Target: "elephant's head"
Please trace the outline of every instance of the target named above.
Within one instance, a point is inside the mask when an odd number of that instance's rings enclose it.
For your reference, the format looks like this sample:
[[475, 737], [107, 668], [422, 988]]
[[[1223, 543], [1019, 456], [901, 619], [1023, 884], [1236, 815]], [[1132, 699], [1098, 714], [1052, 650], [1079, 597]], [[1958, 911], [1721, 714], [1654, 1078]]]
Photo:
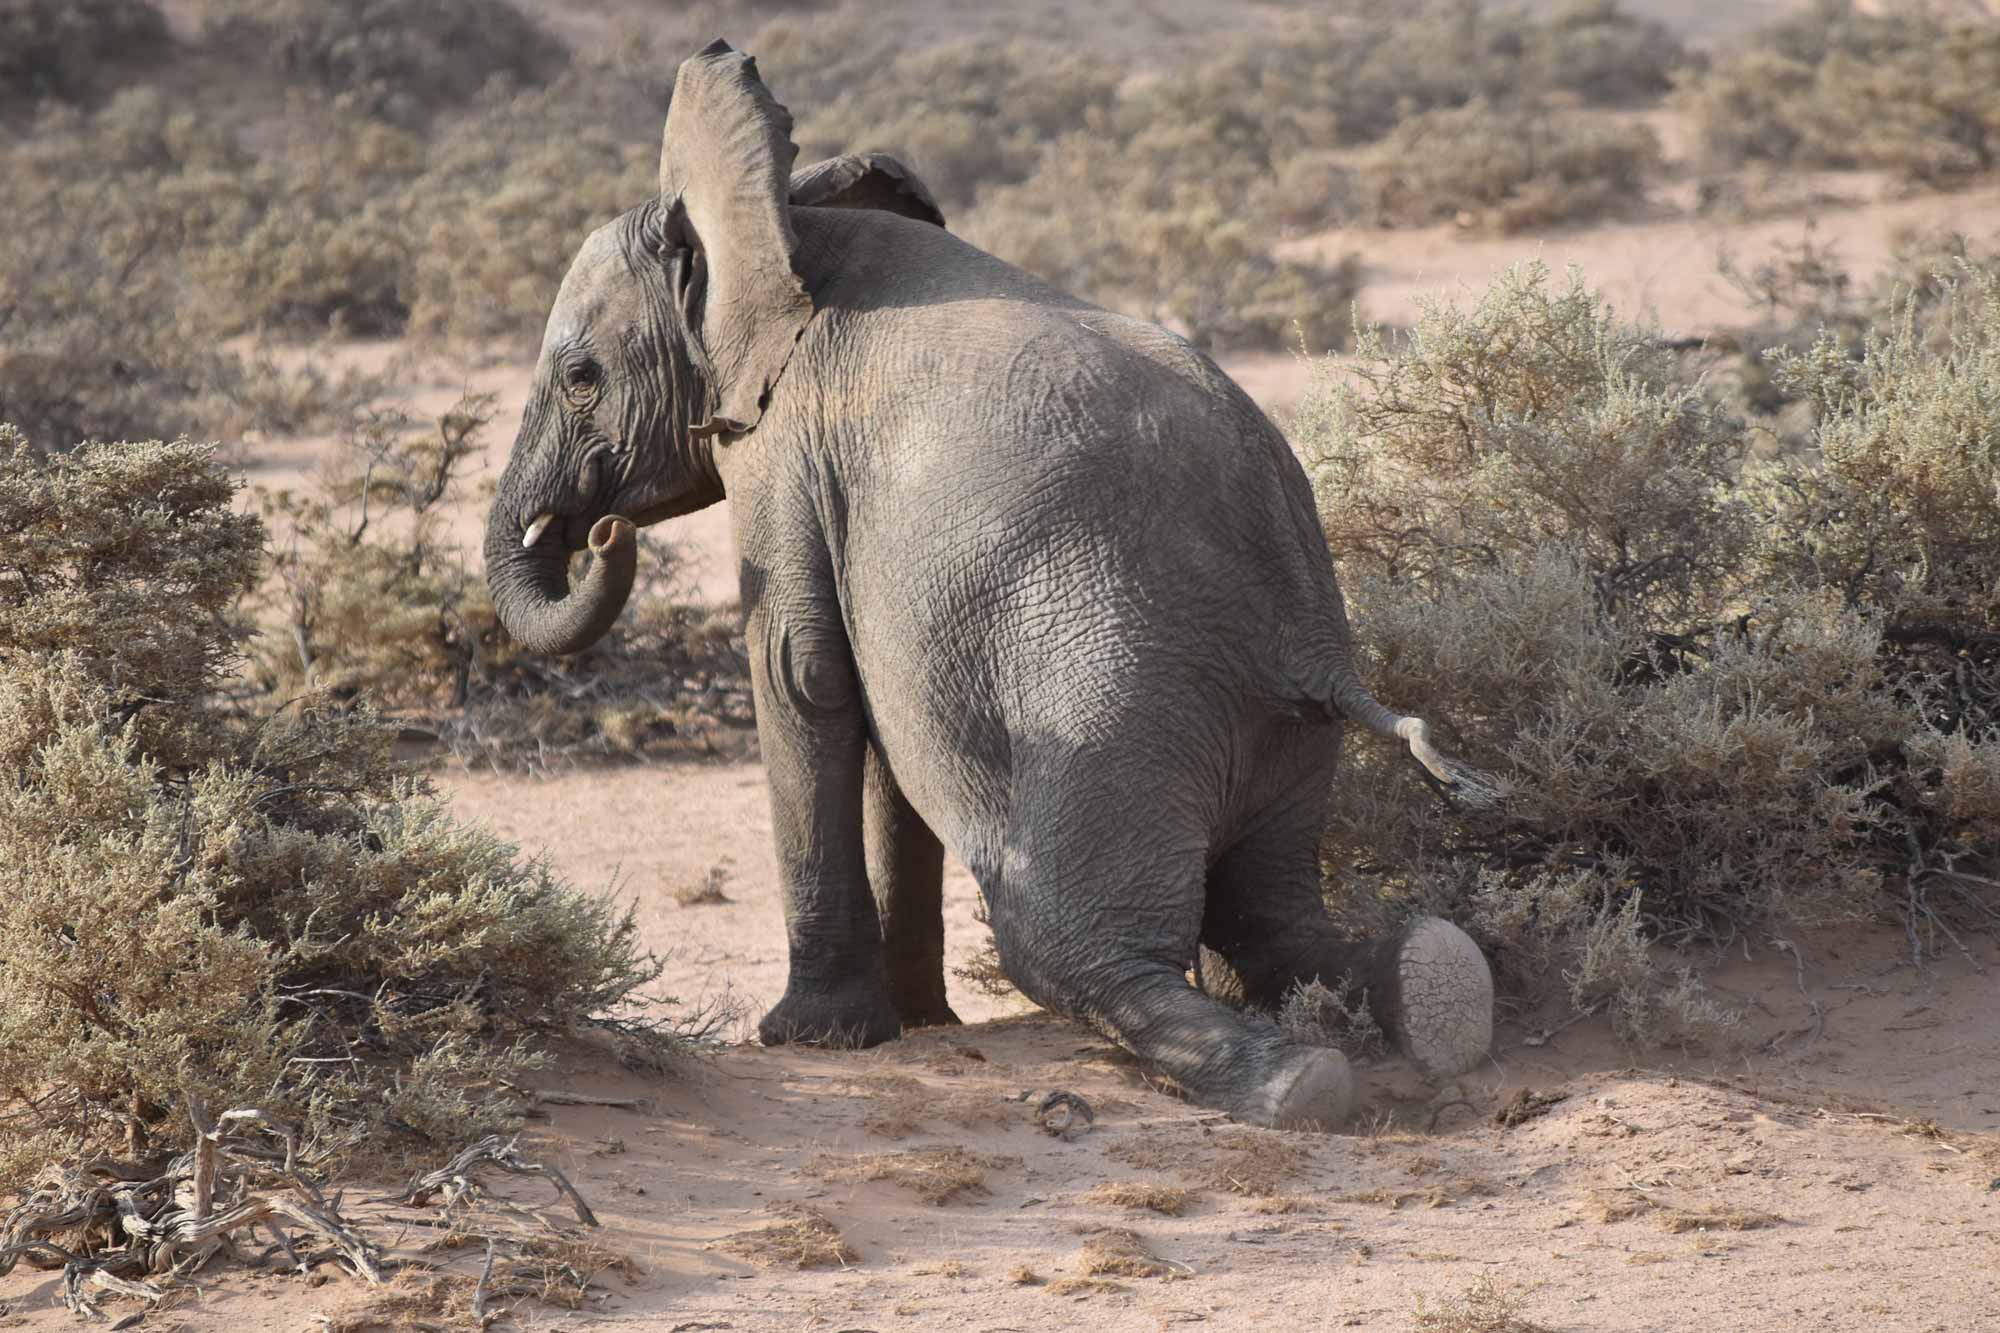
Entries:
[[[485, 546], [488, 579], [501, 620], [515, 636], [537, 652], [572, 653], [590, 646], [615, 622], [633, 583], [636, 555], [634, 527], [693, 511], [723, 498], [714, 444], [755, 428], [815, 307], [794, 264], [793, 206], [864, 208], [898, 213], [942, 226], [944, 220], [923, 184], [890, 157], [862, 153], [829, 160], [787, 178], [795, 156], [790, 115], [761, 82], [754, 61], [718, 40], [681, 65], [665, 126], [660, 195], [601, 228], [585, 242], [562, 285], [548, 322], [534, 386], [489, 518]], [[595, 557], [576, 589], [568, 586], [569, 556], [588, 545]]]
[[[489, 516], [485, 546], [488, 579], [500, 618], [514, 635], [537, 652], [571, 653], [589, 646], [613, 624], [631, 588], [636, 558], [634, 527], [690, 511], [722, 498], [710, 437], [753, 429], [814, 307], [791, 262], [796, 243], [789, 218], [790, 117], [759, 80], [754, 62], [718, 40], [681, 66], [666, 123], [659, 196], [594, 232], [579, 252], [553, 306], [524, 418]], [[596, 557], [574, 591], [568, 587], [568, 558], [587, 544]]]

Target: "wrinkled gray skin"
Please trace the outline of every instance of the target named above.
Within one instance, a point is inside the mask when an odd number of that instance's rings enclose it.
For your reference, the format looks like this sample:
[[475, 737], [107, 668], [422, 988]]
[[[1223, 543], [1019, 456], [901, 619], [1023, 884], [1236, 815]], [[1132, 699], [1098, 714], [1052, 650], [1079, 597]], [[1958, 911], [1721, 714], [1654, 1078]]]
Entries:
[[[759, 1027], [764, 1040], [877, 1044], [912, 1026], [956, 1022], [944, 995], [940, 883], [944, 846], [961, 856], [986, 894], [1003, 969], [1038, 1004], [1099, 1026], [1203, 1101], [1262, 1124], [1333, 1124], [1351, 1109], [1353, 1081], [1339, 1052], [1301, 1045], [1188, 981], [1199, 954], [1210, 991], [1269, 1008], [1298, 980], [1354, 976], [1382, 1023], [1428, 1073], [1454, 1075], [1485, 1057], [1492, 986], [1484, 958], [1456, 927], [1431, 919], [1381, 942], [1339, 942], [1322, 905], [1316, 849], [1345, 716], [1404, 739], [1447, 777], [1418, 722], [1389, 715], [1355, 680], [1344, 610], [1306, 479], [1277, 430], [1212, 363], [1174, 335], [1071, 298], [948, 234], [922, 186], [886, 157], [842, 157], [791, 179], [790, 121], [744, 58], [718, 42], [682, 66], [667, 127], [660, 194], [586, 241], [553, 307], [531, 400], [490, 517], [485, 553], [495, 602], [510, 631], [539, 651], [579, 652], [614, 621], [632, 580], [632, 529], [729, 498], [790, 942], [789, 988]], [[572, 590], [567, 557], [589, 543], [598, 557]]]

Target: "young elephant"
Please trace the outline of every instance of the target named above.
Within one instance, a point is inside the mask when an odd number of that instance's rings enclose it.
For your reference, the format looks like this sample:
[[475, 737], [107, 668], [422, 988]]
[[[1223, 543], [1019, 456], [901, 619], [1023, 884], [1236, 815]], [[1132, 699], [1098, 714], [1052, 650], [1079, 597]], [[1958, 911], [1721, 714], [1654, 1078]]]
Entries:
[[[1277, 430], [1215, 365], [1176, 336], [1068, 296], [949, 235], [923, 187], [886, 158], [839, 158], [791, 180], [790, 120], [746, 57], [717, 41], [681, 66], [666, 126], [659, 195], [588, 238], [556, 298], [523, 424], [490, 515], [485, 551], [494, 602], [510, 631], [535, 650], [567, 654], [588, 647], [618, 615], [634, 574], [634, 529], [729, 498], [791, 950], [788, 990], [759, 1026], [763, 1039], [876, 1044], [911, 1026], [956, 1021], [944, 999], [940, 905], [942, 846], [960, 855], [985, 892], [1004, 970], [1038, 1004], [1098, 1025], [1203, 1101], [1264, 1125], [1334, 1124], [1350, 1110], [1353, 1079], [1338, 1052], [1300, 1045], [1188, 983], [1204, 945], [1243, 1000], [1269, 1007], [1299, 980], [1354, 975], [1386, 1028], [1426, 1072], [1453, 1075], [1483, 1058], [1491, 1035], [1491, 982], [1485, 959], [1462, 931], [1432, 918], [1380, 943], [1338, 941], [1321, 902], [1316, 847], [1346, 717], [1403, 740], [1444, 781], [1455, 779], [1419, 721], [1389, 714], [1356, 679], [1342, 601], [1305, 477]], [[596, 558], [572, 590], [567, 558], [587, 544]]]

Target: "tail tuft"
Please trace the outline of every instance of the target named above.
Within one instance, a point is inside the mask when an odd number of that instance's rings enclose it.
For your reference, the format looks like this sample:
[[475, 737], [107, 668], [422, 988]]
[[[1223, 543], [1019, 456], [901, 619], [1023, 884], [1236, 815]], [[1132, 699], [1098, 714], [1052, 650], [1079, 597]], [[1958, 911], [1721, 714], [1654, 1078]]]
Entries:
[[1394, 727], [1395, 734], [1406, 742], [1413, 757], [1457, 798], [1474, 808], [1490, 808], [1499, 805], [1503, 794], [1501, 785], [1490, 776], [1442, 753], [1431, 742], [1429, 725], [1422, 718], [1406, 717], [1399, 718]]

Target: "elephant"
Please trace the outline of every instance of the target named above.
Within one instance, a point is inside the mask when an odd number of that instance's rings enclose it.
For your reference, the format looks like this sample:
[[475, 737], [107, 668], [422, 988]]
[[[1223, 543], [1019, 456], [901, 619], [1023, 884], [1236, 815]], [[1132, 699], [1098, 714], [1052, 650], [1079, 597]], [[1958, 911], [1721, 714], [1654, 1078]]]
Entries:
[[[793, 175], [792, 121], [747, 56], [718, 39], [680, 65], [666, 118], [658, 194], [588, 236], [560, 287], [484, 537], [487, 578], [500, 620], [532, 652], [579, 653], [614, 623], [634, 581], [636, 529], [728, 499], [759, 741], [765, 763], [789, 951], [787, 989], [758, 1027], [762, 1041], [872, 1046], [917, 1027], [957, 1022], [945, 997], [940, 884], [945, 847], [969, 867], [987, 904], [1002, 969], [1039, 1006], [1101, 1029], [1202, 1103], [1258, 1125], [1334, 1127], [1353, 1109], [1357, 1079], [1340, 1051], [1294, 1040], [1266, 1016], [1298, 982], [1349, 977], [1365, 988], [1378, 1022], [1426, 1075], [1452, 1077], [1486, 1058], [1494, 995], [1487, 960], [1463, 930], [1432, 917], [1373, 942], [1339, 939], [1322, 900], [1317, 845], [1336, 780], [1343, 718], [1399, 740], [1442, 782], [1467, 787], [1469, 772], [1436, 751], [1425, 722], [1384, 708], [1357, 678], [1345, 609], [1308, 480], [1279, 431], [1214, 362], [1172, 333], [1070, 296], [952, 235], [924, 185], [888, 156], [851, 154]], [[572, 556], [593, 553], [571, 585]]]

